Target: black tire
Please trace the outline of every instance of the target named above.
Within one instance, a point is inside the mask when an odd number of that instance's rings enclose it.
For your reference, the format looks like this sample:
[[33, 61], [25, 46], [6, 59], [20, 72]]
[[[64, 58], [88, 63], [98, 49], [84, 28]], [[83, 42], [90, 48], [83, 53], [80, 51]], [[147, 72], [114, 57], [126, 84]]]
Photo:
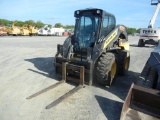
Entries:
[[96, 78], [99, 83], [103, 85], [111, 86], [112, 81], [114, 81], [116, 77], [116, 73], [117, 69], [116, 60], [115, 54], [111, 53], [102, 53], [102, 54], [98, 60], [96, 70]]
[[145, 45], [144, 40], [143, 39], [139, 39], [138, 46], [139, 47], [144, 47]]
[[156, 69], [152, 68], [151, 66], [146, 63], [145, 67], [143, 69], [139, 78], [136, 82], [137, 85], [149, 88], [155, 88], [155, 90], [157, 85], [158, 75]]
[[128, 51], [121, 51], [123, 50], [119, 51], [118, 56], [117, 64], [118, 62], [117, 69], [117, 74], [120, 75], [125, 75], [127, 72], [129, 68], [130, 60], [130, 54], [127, 58], [127, 55]]

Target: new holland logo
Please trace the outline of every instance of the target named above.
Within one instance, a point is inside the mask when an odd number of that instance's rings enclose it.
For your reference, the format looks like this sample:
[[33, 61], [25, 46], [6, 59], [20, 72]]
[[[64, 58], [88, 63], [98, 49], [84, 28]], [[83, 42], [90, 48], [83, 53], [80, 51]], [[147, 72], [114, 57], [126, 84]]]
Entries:
[[104, 45], [103, 49], [107, 47], [110, 42], [116, 37], [117, 33], [117, 29], [118, 30], [117, 28], [110, 36], [107, 40], [106, 39]]

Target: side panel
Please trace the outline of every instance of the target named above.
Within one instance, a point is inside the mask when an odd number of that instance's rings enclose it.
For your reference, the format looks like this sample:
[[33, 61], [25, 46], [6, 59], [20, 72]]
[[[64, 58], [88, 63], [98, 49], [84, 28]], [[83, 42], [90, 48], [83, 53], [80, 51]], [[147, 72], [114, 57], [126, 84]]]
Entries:
[[109, 44], [117, 35], [118, 29], [114, 30], [114, 32], [105, 40], [103, 48], [104, 50]]
[[[115, 29], [104, 39], [103, 48], [103, 49], [112, 48], [119, 47], [120, 44], [119, 43], [121, 39], [121, 44], [123, 44], [127, 42], [128, 40], [128, 38], [125, 26], [121, 25], [117, 25]], [[122, 45], [125, 46], [127, 45]]]
[[106, 50], [121, 49], [117, 47], [121, 47], [119, 45], [119, 37], [120, 39], [121, 35], [123, 40], [121, 41], [122, 45], [120, 45], [124, 47], [124, 49], [129, 50], [129, 44], [125, 43], [128, 41], [128, 38], [125, 26], [121, 25], [118, 25], [114, 28], [116, 29], [113, 29], [104, 39], [103, 37], [98, 40], [95, 45], [93, 49], [92, 55], [92, 59], [94, 63], [96, 62], [99, 57], [102, 53], [108, 51]]
[[119, 46], [123, 48], [125, 50], [129, 51], [129, 43], [127, 42], [123, 43], [120, 43]]
[[140, 39], [144, 39], [149, 40], [147, 39], [159, 40], [160, 38], [160, 29], [156, 28], [158, 29], [154, 28], [141, 28], [140, 33]]

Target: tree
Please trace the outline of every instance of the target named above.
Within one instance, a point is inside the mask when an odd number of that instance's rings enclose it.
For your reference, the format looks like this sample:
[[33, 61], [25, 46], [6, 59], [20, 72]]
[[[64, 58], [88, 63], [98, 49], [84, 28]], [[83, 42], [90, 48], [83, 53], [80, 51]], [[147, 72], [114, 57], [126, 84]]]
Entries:
[[71, 25], [62, 26], [66, 29], [72, 29], [76, 26], [72, 25]]
[[20, 26], [20, 27], [24, 25], [25, 23], [21, 21], [16, 20], [16, 21], [13, 22], [18, 22], [14, 25], [16, 26]]
[[11, 22], [5, 19], [0, 19], [0, 25], [5, 26], [6, 26]]
[[136, 28], [127, 28], [127, 32], [128, 34], [132, 34], [137, 32]]
[[140, 33], [140, 29], [141, 28], [137, 29], [137, 33]]
[[48, 24], [48, 27], [51, 28], [53, 26], [50, 24]]
[[40, 21], [37, 21], [36, 23], [36, 27], [40, 28], [44, 26], [45, 24]]
[[61, 23], [57, 23], [53, 26], [57, 28], [63, 27], [63, 25]]
[[25, 24], [32, 25], [35, 23], [33, 20], [29, 20], [25, 21]]

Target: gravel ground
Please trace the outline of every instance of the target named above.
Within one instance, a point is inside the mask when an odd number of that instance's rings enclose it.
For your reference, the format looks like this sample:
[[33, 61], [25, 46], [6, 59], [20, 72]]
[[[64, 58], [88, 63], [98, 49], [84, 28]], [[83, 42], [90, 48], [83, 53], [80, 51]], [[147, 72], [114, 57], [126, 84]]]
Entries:
[[73, 88], [74, 86], [66, 83], [46, 93], [29, 100], [25, 99], [29, 96], [57, 82], [57, 78], [55, 76], [55, 70], [53, 65], [53, 61], [57, 48], [56, 49], [57, 44], [62, 44], [66, 37], [45, 37], [41, 36], [31, 37], [17, 37], [19, 36], [11, 37], [6, 37], [0, 37], [0, 120], [65, 120], [119, 120], [122, 107], [124, 101], [131, 84], [133, 82], [137, 79], [145, 64], [151, 52], [154, 48], [154, 46], [147, 46], [141, 48], [137, 47], [138, 37], [129, 36], [130, 50], [131, 54], [131, 58], [129, 72], [124, 76], [118, 76], [112, 87], [109, 88], [100, 86], [97, 83], [92, 86], [87, 86], [76, 93], [64, 101], [53, 108], [49, 109], [45, 109], [45, 107], [58, 98]]

